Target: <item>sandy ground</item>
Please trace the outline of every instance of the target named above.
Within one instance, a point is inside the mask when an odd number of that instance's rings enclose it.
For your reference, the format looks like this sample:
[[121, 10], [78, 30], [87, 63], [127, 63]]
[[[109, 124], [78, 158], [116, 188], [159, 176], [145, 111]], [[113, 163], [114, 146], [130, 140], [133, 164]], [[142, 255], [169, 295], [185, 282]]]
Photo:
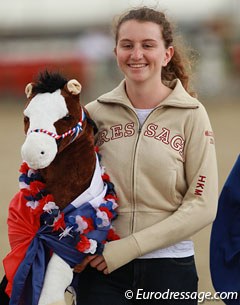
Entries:
[[[0, 230], [1, 234], [0, 241], [0, 255], [1, 261], [9, 250], [7, 235], [7, 227], [6, 223], [8, 206], [10, 200], [18, 189], [18, 169], [21, 162], [20, 152], [20, 148], [24, 138], [23, 132], [22, 115], [22, 111], [24, 104], [24, 98], [18, 102], [9, 100], [0, 102], [0, 137], [1, 141], [0, 152], [0, 170], [1, 168], [0, 183], [1, 188], [0, 195], [1, 212], [0, 217]], [[240, 105], [236, 99], [224, 98], [214, 101], [204, 102], [208, 112], [215, 134], [218, 161], [219, 171], [219, 188], [220, 190], [238, 155], [239, 151], [239, 133], [240, 129], [239, 124]], [[209, 270], [209, 238], [211, 227], [209, 226], [194, 236], [196, 255], [196, 262], [200, 280], [199, 285], [199, 291], [205, 292], [210, 291], [214, 292], [211, 282]], [[1, 263], [0, 272], [0, 277], [2, 278], [4, 271]], [[206, 301], [205, 304], [214, 304], [216, 301]], [[219, 305], [224, 303], [217, 301]]]

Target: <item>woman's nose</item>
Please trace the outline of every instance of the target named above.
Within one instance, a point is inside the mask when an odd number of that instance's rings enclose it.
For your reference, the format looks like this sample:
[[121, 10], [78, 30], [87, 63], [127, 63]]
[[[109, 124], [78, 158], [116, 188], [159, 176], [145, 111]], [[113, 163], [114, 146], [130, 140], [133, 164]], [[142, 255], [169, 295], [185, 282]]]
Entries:
[[137, 60], [141, 59], [143, 57], [143, 53], [141, 49], [142, 48], [136, 48], [138, 47], [134, 48], [133, 49], [131, 55], [132, 59]]

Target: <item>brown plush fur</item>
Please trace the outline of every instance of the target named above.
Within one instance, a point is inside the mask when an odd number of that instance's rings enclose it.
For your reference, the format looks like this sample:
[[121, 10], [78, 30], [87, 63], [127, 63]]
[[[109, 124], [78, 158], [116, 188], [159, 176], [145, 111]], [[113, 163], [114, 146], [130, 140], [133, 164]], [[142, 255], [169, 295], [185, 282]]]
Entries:
[[46, 188], [53, 196], [57, 205], [62, 209], [84, 191], [87, 189], [90, 184], [95, 167], [96, 158], [95, 156], [93, 138], [92, 127], [85, 122], [85, 129], [77, 140], [76, 140], [59, 153], [54, 160], [47, 168], [40, 170], [40, 172], [46, 183]]

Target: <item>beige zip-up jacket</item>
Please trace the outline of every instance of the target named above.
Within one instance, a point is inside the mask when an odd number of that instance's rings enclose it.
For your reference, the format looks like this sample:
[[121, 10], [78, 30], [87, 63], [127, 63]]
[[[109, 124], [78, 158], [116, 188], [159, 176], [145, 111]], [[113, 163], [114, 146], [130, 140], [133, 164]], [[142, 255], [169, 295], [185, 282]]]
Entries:
[[121, 239], [106, 244], [103, 254], [110, 272], [134, 259], [154, 250], [167, 247], [183, 240], [190, 239], [192, 235], [213, 221], [216, 213], [218, 193], [218, 181], [216, 155], [213, 134], [209, 119], [204, 107], [198, 100], [190, 96], [184, 89], [178, 79], [171, 83], [172, 93], [153, 110], [141, 127], [133, 107], [126, 94], [124, 81], [112, 91], [101, 96], [86, 107], [99, 130], [97, 142], [102, 156], [102, 163], [106, 168], [114, 184], [119, 199], [118, 218], [114, 221], [114, 226]]

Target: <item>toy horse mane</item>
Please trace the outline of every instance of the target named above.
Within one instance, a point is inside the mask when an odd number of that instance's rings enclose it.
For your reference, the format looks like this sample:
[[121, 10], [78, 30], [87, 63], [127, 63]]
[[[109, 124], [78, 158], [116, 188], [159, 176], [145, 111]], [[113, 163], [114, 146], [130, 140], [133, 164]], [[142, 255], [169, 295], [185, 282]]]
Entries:
[[47, 71], [44, 72], [39, 74], [38, 78], [37, 79], [34, 84], [32, 92], [34, 94], [50, 92], [51, 93], [55, 92], [58, 89], [63, 89], [64, 85], [68, 82], [66, 78], [60, 74], [58, 73], [50, 73]]

